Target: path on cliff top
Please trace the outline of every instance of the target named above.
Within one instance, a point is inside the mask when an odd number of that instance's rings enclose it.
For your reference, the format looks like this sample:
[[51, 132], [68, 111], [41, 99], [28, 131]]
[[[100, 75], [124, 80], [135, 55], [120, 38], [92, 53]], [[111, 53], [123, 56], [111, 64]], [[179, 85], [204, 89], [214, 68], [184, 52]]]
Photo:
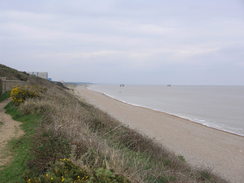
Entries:
[[5, 111], [4, 107], [6, 106], [9, 101], [10, 100], [6, 100], [0, 103], [0, 168], [10, 162], [11, 158], [11, 153], [9, 152], [8, 151], [6, 146], [9, 141], [14, 138], [17, 138], [24, 134], [25, 133], [21, 130], [20, 125], [21, 123], [16, 121], [12, 119], [10, 115], [6, 114]]

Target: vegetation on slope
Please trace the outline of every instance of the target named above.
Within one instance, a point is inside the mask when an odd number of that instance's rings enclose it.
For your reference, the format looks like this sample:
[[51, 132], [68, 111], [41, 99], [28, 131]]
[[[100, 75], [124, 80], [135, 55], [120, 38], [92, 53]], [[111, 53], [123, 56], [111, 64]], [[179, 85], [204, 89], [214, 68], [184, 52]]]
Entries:
[[0, 65], [0, 77], [6, 77], [7, 79], [14, 80], [18, 80], [27, 81], [28, 77], [28, 74], [24, 72], [20, 72], [16, 70], [1, 64]]
[[[179, 157], [168, 151], [150, 139], [124, 126], [119, 122], [98, 109], [78, 99], [68, 91], [61, 87], [44, 80], [39, 79], [37, 80], [33, 79], [31, 83], [48, 89], [37, 98], [29, 98], [24, 101], [17, 107], [10, 103], [7, 112], [11, 114], [14, 118], [23, 122], [23, 126], [29, 139], [28, 144], [22, 141], [15, 144], [12, 149], [25, 148], [27, 153], [22, 161], [22, 165], [14, 165], [22, 169], [18, 174], [11, 177], [18, 177], [14, 180], [9, 179], [7, 182], [16, 182], [16, 180], [24, 182], [73, 182], [108, 183], [112, 182], [116, 183], [131, 182], [150, 183], [183, 182], [196, 183], [194, 182], [207, 183], [225, 183], [226, 181], [205, 170], [198, 170], [191, 167], [186, 163], [183, 157]], [[0, 171], [0, 178], [7, 177], [7, 173], [3, 174], [19, 157], [18, 151], [15, 151], [15, 157], [12, 163], [2, 171]], [[29, 119], [32, 115], [36, 121], [28, 123], [23, 118]], [[27, 124], [33, 124], [29, 128]], [[68, 159], [67, 163], [64, 159]]]

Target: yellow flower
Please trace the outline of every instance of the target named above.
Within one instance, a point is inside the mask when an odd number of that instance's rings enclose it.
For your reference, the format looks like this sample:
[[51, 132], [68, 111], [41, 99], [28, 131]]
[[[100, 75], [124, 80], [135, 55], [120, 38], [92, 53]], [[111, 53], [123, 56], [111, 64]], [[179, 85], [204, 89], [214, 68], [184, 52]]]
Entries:
[[65, 178], [64, 179], [63, 175], [61, 181], [64, 182]]

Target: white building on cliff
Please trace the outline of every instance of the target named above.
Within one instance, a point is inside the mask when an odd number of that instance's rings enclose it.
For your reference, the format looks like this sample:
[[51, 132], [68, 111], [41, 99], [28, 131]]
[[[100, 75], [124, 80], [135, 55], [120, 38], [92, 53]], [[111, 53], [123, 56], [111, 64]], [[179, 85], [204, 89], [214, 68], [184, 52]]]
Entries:
[[27, 72], [31, 75], [34, 75], [41, 78], [46, 79], [48, 79], [48, 72]]

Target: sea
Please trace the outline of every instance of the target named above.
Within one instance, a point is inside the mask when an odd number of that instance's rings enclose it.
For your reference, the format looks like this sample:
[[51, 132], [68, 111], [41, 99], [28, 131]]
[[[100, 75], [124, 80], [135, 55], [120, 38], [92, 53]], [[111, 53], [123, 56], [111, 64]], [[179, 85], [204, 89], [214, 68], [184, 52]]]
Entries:
[[104, 94], [120, 101], [133, 105], [147, 108], [158, 111], [164, 112], [183, 118], [188, 119], [194, 122], [214, 128], [239, 135], [244, 137], [244, 86], [196, 86], [152, 85], [116, 85], [94, 84], [87, 87], [90, 89]]

